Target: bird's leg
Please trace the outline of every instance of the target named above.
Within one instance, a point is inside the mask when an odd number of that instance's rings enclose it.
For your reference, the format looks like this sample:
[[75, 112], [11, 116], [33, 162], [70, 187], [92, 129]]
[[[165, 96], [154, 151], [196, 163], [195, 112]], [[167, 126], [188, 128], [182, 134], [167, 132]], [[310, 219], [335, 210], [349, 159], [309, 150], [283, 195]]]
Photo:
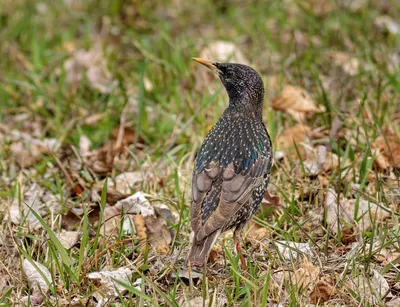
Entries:
[[235, 229], [234, 234], [234, 242], [236, 249], [236, 250], [239, 255], [241, 264], [242, 264], [244, 270], [246, 271], [248, 270], [243, 253], [242, 254], [241, 243], [241, 232], [242, 228], [243, 227], [239, 226]]

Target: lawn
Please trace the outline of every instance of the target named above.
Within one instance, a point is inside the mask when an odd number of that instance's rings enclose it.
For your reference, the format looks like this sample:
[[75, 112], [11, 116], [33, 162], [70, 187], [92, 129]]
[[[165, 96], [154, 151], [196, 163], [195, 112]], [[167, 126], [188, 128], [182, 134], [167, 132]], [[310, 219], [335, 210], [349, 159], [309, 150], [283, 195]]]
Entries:
[[[348, 0], [200, 1], [78, 0], [50, 1], [1, 0], [0, 10], [0, 306], [400, 306], [400, 2], [396, 0]], [[228, 105], [228, 98], [218, 78], [202, 66], [192, 61], [193, 57], [248, 64], [262, 75], [266, 90], [263, 118], [274, 145], [274, 164], [269, 187], [259, 210], [244, 232], [242, 239], [248, 270], [244, 270], [234, 249], [232, 233], [228, 231], [215, 243], [205, 271], [193, 271], [184, 265], [190, 242], [190, 192], [194, 158], [205, 136]]]

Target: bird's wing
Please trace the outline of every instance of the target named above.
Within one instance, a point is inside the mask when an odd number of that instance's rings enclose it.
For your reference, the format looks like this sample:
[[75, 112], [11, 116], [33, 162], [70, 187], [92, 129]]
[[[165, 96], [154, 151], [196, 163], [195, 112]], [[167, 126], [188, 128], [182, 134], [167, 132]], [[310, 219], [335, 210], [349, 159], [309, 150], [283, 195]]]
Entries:
[[193, 176], [191, 217], [192, 215], [192, 227], [197, 240], [201, 240], [217, 230], [226, 228], [227, 224], [239, 209], [245, 204], [252, 200], [253, 190], [261, 185], [265, 185], [265, 180], [264, 176], [270, 166], [270, 159], [263, 158], [259, 156], [255, 161], [252, 167], [246, 172], [236, 173], [234, 163], [230, 163], [224, 168], [219, 167], [219, 163], [211, 163], [210, 166], [203, 171]]

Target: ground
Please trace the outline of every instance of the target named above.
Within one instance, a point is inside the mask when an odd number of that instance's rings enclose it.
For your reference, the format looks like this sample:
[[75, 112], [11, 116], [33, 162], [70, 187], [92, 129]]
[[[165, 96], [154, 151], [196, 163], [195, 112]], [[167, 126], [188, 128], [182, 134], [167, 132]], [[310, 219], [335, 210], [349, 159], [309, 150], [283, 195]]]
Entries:
[[[399, 224], [400, 186], [400, 4], [397, 0], [369, 1], [365, 0], [203, 1], [45, 1], [3, 0], [0, 6], [0, 305], [81, 306], [400, 306], [400, 237]], [[220, 237], [212, 251], [206, 272], [189, 271], [183, 264], [189, 247], [190, 227], [189, 219], [191, 174], [196, 153], [207, 132], [220, 116], [229, 101], [217, 77], [193, 61], [192, 57], [246, 63], [261, 73], [266, 89], [263, 119], [273, 141], [275, 156], [270, 185], [259, 211], [244, 233], [242, 240], [248, 271], [242, 268], [233, 247], [231, 232]]]

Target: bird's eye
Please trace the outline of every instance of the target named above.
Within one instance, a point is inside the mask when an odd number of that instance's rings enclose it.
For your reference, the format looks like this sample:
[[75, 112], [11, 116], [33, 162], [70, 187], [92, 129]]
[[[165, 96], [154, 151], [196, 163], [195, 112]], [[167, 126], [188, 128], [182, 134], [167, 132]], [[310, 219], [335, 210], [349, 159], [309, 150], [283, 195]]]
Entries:
[[234, 75], [232, 70], [229, 69], [225, 71], [224, 74], [226, 78], [232, 78], [233, 76]]

